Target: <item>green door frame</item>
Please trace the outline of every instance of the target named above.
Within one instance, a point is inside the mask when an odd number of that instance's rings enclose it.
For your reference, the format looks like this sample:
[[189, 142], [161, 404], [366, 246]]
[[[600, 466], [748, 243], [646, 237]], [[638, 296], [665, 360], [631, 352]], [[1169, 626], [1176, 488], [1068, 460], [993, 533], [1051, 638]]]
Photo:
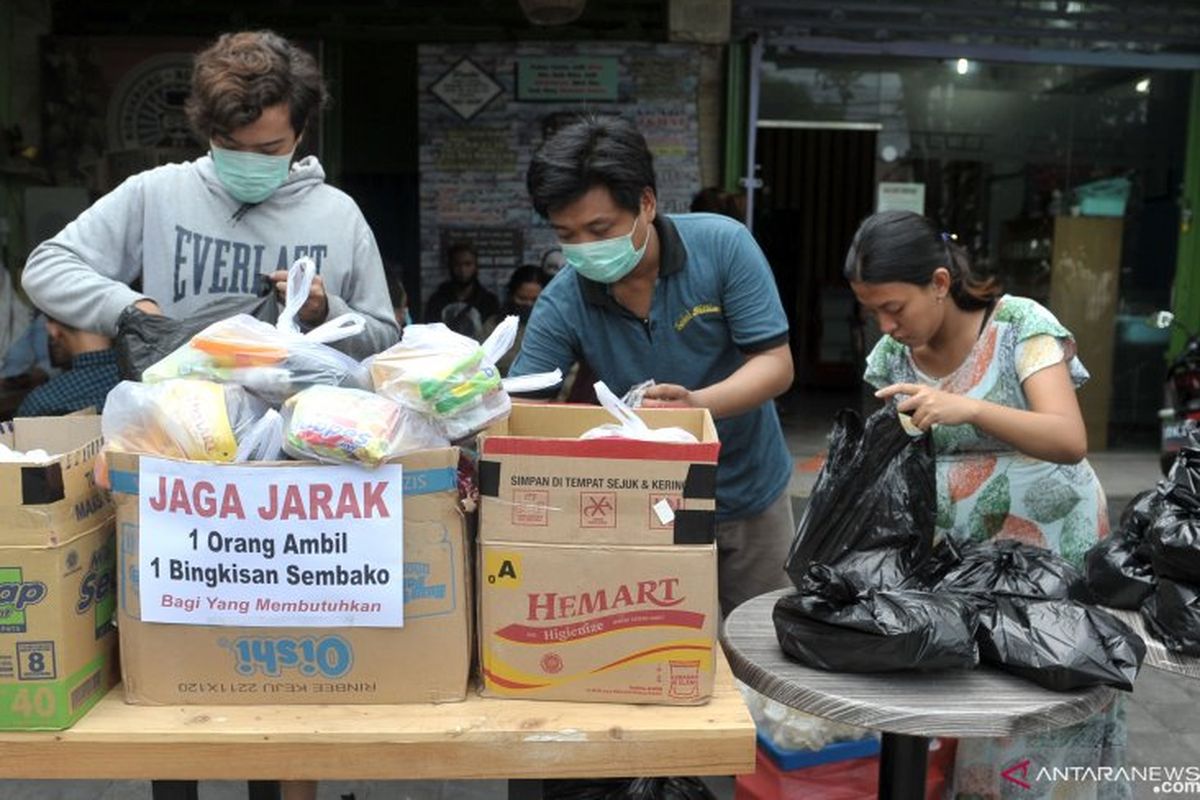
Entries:
[[[1200, 220], [1195, 218], [1200, 209], [1200, 72], [1193, 72], [1190, 95], [1183, 188], [1181, 202], [1181, 217], [1177, 259], [1172, 298], [1172, 309], [1178, 319], [1193, 331], [1200, 327]], [[1186, 338], [1182, 330], [1175, 327], [1167, 354], [1170, 359], [1182, 350]]]

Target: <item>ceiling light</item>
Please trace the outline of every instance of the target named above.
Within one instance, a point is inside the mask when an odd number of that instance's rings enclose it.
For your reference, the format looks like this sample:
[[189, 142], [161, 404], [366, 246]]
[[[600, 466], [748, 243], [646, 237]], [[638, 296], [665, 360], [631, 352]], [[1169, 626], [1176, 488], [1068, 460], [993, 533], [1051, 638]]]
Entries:
[[969, 72], [971, 65], [970, 61], [965, 58], [958, 58], [955, 64], [955, 70], [960, 75], [965, 75]]
[[1149, 93], [1151, 86], [1151, 82], [1150, 78], [1144, 78], [1135, 83], [1135, 89], [1138, 93], [1145, 94]]

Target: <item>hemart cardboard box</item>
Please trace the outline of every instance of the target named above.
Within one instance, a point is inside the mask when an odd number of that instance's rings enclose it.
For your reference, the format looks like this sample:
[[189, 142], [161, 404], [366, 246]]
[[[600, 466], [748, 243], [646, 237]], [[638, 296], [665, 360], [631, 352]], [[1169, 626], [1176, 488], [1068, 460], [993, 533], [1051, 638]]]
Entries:
[[687, 705], [705, 703], [712, 694], [717, 630], [716, 545], [660, 546], [595, 546], [492, 541], [481, 543], [479, 641], [484, 695], [532, 699]]
[[[403, 467], [403, 627], [282, 627], [162, 623], [144, 621], [138, 549], [159, 532], [139, 527], [139, 456], [117, 453], [109, 455], [118, 517], [119, 608], [118, 621], [126, 701], [133, 704], [392, 703], [460, 701], [465, 698], [470, 667], [472, 598], [465, 523], [457, 491], [457, 448], [416, 452], [398, 460]], [[381, 577], [379, 569], [367, 570], [343, 554], [346, 540], [343, 522], [331, 522], [328, 535], [294, 541], [298, 553], [280, 573], [280, 581], [304, 584], [304, 598], [291, 603], [292, 614], [336, 603], [320, 599], [326, 585], [362, 586]], [[173, 599], [202, 613], [215, 605], [237, 614], [229, 593], [207, 585], [231, 576], [200, 571], [188, 591]], [[225, 548], [229, 569], [238, 571], [237, 558], [249, 564], [249, 540], [213, 539], [207, 531], [199, 543]], [[371, 472], [348, 467], [316, 467], [330, 474], [329, 485], [369, 485]], [[311, 513], [322, 507], [321, 489], [309, 487], [302, 500]], [[236, 465], [284, 474], [304, 463]], [[221, 472], [232, 465], [203, 465], [212, 487], [221, 485]], [[323, 499], [325, 510], [335, 510], [354, 498], [336, 493]], [[277, 611], [278, 603], [245, 605], [247, 615]], [[305, 564], [337, 562], [332, 570], [308, 569]], [[364, 487], [363, 509], [373, 502]], [[339, 600], [343, 609], [355, 601]]]
[[509, 419], [487, 430], [479, 439], [480, 537], [482, 541], [659, 545], [709, 543], [714, 539], [716, 470], [720, 446], [712, 417], [706, 409], [643, 409], [636, 412], [651, 428], [680, 427], [696, 436], [698, 443], [679, 444], [619, 439], [578, 439], [587, 430], [615, 420], [601, 407], [576, 405], [514, 404]]
[[107, 493], [95, 487], [93, 466], [101, 445], [99, 417], [17, 419], [0, 427], [0, 442], [21, 452], [41, 448], [53, 455], [46, 464], [0, 463], [0, 643], [0, 729], [59, 730], [78, 720], [116, 681], [116, 635], [112, 625], [115, 593], [113, 508]]

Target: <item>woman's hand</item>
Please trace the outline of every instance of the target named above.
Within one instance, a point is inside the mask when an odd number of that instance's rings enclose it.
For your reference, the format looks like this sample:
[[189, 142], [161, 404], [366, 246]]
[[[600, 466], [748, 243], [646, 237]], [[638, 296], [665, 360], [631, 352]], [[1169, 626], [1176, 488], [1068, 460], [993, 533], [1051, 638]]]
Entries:
[[656, 384], [647, 389], [643, 398], [642, 406], [650, 408], [675, 407], [691, 407], [695, 405], [693, 393], [681, 385], [673, 384]]
[[947, 392], [928, 386], [909, 383], [896, 383], [878, 390], [874, 395], [882, 400], [898, 395], [908, 396], [897, 404], [897, 411], [911, 415], [913, 424], [927, 433], [935, 424], [948, 425], [974, 424], [981, 403], [973, 398]]

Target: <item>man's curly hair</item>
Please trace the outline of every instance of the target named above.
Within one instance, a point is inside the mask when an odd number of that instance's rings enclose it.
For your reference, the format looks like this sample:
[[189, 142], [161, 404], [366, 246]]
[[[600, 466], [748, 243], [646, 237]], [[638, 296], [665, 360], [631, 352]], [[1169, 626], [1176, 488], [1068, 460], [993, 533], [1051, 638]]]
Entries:
[[203, 141], [208, 141], [215, 133], [225, 135], [257, 120], [265, 108], [287, 102], [293, 131], [299, 136], [328, 100], [328, 94], [317, 63], [311, 55], [271, 30], [223, 34], [209, 47], [196, 56], [193, 69], [191, 94], [186, 103], [186, 111], [192, 128]]

